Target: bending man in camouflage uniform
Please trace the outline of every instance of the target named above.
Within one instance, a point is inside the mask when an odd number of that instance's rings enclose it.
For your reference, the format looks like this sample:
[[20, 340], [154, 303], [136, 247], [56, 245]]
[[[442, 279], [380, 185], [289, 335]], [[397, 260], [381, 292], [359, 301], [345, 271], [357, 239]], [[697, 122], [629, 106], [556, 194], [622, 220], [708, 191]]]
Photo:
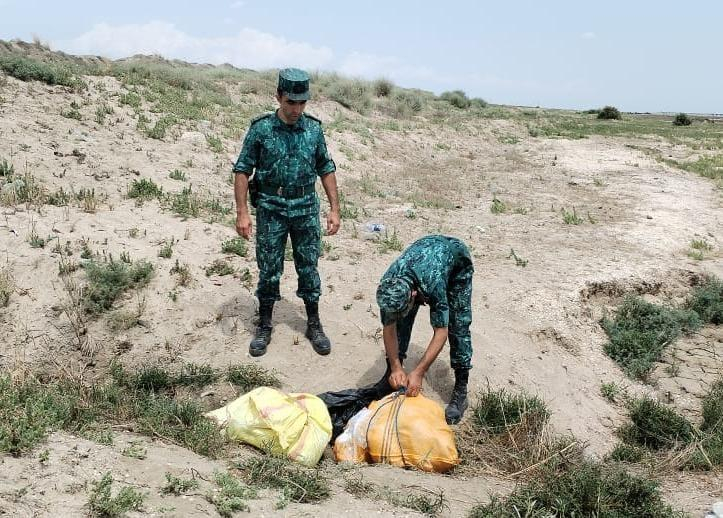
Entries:
[[308, 319], [306, 334], [316, 352], [323, 355], [329, 354], [332, 346], [321, 325], [318, 309], [321, 286], [317, 265], [320, 252], [321, 233], [319, 219], [319, 201], [315, 191], [316, 176], [320, 177], [331, 207], [326, 218], [326, 230], [328, 235], [336, 234], [340, 225], [338, 195], [335, 174], [336, 167], [328, 152], [320, 121], [304, 112], [309, 95], [309, 77], [304, 71], [296, 69], [280, 70], [276, 97], [280, 107], [275, 112], [263, 115], [253, 120], [245, 137], [242, 150], [234, 167], [235, 178], [234, 187], [237, 210], [236, 229], [238, 234], [247, 239], [252, 235], [252, 224], [247, 205], [250, 175], [254, 173], [258, 196], [256, 216], [256, 258], [259, 270], [259, 278], [256, 294], [259, 300], [259, 322], [249, 348], [251, 356], [264, 355], [271, 338], [273, 304], [280, 299], [279, 282], [284, 268], [284, 256], [287, 237], [291, 237], [294, 262], [298, 277], [297, 295], [304, 300]]
[[[383, 339], [387, 357], [387, 372], [377, 385], [380, 394], [404, 386], [408, 396], [415, 396], [419, 394], [425, 374], [440, 352], [449, 338], [451, 364], [455, 374], [455, 383], [450, 402], [445, 411], [446, 420], [450, 424], [458, 424], [467, 407], [467, 387], [472, 354], [472, 347], [470, 334], [472, 279], [474, 269], [468, 248], [459, 239], [438, 235], [431, 235], [415, 241], [391, 265], [382, 277], [376, 294], [383, 326]], [[416, 367], [407, 375], [402, 365], [405, 358], [417, 310], [422, 303], [430, 306], [430, 318], [433, 334], [425, 353]]]

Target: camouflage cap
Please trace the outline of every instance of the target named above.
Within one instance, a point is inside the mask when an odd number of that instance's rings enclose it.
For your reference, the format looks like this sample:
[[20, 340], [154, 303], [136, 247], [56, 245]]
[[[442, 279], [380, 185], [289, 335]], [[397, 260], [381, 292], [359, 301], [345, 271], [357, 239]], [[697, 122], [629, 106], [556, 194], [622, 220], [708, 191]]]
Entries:
[[295, 101], [304, 101], [310, 99], [309, 84], [310, 79], [308, 74], [302, 70], [294, 68], [287, 68], [279, 71], [278, 88], [282, 93], [287, 95], [290, 100]]
[[411, 293], [412, 291], [410, 283], [405, 279], [397, 277], [383, 278], [377, 289], [376, 295], [379, 308], [382, 312], [403, 316], [410, 309], [412, 300]]

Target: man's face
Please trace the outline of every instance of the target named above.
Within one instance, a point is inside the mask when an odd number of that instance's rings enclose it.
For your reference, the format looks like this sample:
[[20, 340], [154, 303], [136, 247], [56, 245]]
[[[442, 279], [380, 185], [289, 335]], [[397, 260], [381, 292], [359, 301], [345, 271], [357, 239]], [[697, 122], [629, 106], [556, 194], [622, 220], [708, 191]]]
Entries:
[[279, 112], [279, 116], [286, 124], [295, 124], [303, 113], [305, 109], [307, 101], [291, 101], [286, 94], [279, 96], [278, 93], [276, 97], [280, 105]]

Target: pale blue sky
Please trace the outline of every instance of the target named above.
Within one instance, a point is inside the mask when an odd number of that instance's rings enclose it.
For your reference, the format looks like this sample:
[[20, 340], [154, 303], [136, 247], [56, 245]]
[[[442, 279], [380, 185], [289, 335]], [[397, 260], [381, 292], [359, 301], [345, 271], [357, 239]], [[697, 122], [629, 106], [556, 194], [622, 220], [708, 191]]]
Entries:
[[0, 0], [0, 39], [20, 38], [29, 41], [36, 35], [57, 50], [117, 58], [138, 53], [154, 53], [195, 62], [227, 63], [255, 69], [285, 66], [334, 71], [365, 78], [387, 77], [402, 86], [423, 88], [438, 93], [456, 88], [494, 103], [582, 109], [612, 104], [626, 111], [723, 112], [723, 2], [718, 0], [564, 1], [451, 1], [374, 0], [351, 2], [328, 0], [293, 2], [285, 0], [125, 1], [80, 1]]

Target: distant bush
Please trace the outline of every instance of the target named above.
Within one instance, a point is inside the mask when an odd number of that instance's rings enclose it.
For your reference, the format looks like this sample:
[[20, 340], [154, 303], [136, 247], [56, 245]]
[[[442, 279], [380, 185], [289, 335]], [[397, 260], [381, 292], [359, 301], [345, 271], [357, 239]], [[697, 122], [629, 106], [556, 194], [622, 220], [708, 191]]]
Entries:
[[406, 118], [418, 113], [423, 109], [424, 103], [422, 97], [411, 92], [399, 90], [391, 97], [388, 111], [391, 116], [398, 118]]
[[371, 93], [368, 84], [360, 80], [340, 79], [331, 85], [327, 92], [328, 97], [345, 107], [361, 114], [368, 112], [372, 105]]
[[692, 121], [687, 114], [683, 113], [678, 113], [675, 117], [673, 121], [673, 125], [678, 126], [688, 126], [692, 124]]
[[0, 57], [0, 68], [10, 75], [23, 81], [40, 81], [50, 85], [60, 85], [74, 88], [78, 88], [83, 85], [82, 81], [74, 77], [69, 69], [58, 67], [31, 59], [19, 56], [7, 56], [5, 57]]
[[488, 104], [484, 99], [478, 98], [474, 98], [470, 99], [470, 105], [471, 107], [480, 108], [485, 108], [489, 105]]
[[582, 112], [584, 114], [599, 114], [601, 110], [599, 109], [595, 109], [589, 109]]
[[610, 106], [606, 106], [598, 113], [597, 117], [598, 119], [609, 120], [621, 120], [622, 118], [620, 111], [616, 107]]
[[394, 89], [394, 84], [389, 80], [382, 78], [376, 80], [373, 84], [373, 88], [374, 94], [378, 97], [387, 97], [391, 94]]
[[440, 98], [448, 102], [453, 106], [461, 109], [465, 109], [470, 107], [471, 103], [467, 96], [465, 92], [460, 90], [456, 90], [454, 91], [448, 91], [441, 94]]

